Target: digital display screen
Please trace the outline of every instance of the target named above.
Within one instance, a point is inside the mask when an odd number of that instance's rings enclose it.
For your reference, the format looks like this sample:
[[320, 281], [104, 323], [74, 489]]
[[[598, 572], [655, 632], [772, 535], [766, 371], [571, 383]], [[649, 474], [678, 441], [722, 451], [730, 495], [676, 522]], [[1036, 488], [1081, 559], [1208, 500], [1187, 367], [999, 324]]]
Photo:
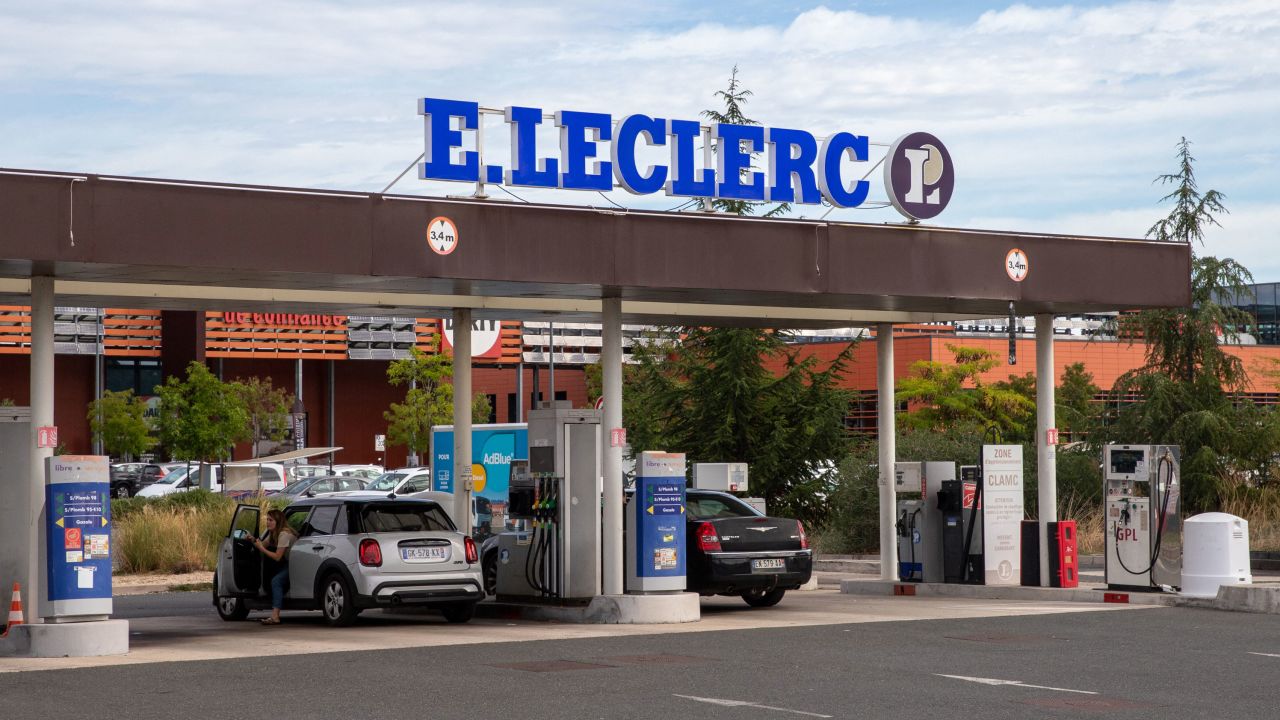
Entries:
[[1110, 464], [1109, 469], [1111, 473], [1122, 474], [1133, 474], [1137, 472], [1137, 464], [1145, 461], [1146, 456], [1145, 450], [1127, 450], [1113, 449], [1110, 453]]
[[529, 472], [539, 474], [553, 474], [556, 472], [555, 463], [555, 448], [551, 446], [534, 446], [529, 448]]

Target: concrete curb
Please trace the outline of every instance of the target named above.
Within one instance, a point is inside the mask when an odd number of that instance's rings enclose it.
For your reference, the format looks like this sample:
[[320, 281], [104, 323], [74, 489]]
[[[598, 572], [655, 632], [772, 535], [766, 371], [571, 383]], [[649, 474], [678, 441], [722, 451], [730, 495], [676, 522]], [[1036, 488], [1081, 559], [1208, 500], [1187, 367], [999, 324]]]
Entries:
[[[825, 572], [840, 572], [855, 575], [863, 574], [870, 575], [880, 575], [880, 563], [878, 557], [861, 555], [822, 555], [814, 558], [814, 570]], [[1078, 567], [1083, 570], [1102, 570], [1105, 566], [1105, 558], [1101, 555], [1086, 555], [1078, 557]]]
[[125, 620], [105, 620], [94, 622], [26, 624], [15, 627], [11, 633], [0, 642], [0, 655], [45, 658], [74, 657], [87, 657], [128, 654], [129, 650], [129, 622]]
[[1272, 586], [1260, 586], [1249, 584], [1221, 585], [1215, 598], [1178, 597], [1178, 606], [1213, 609], [1227, 611], [1266, 614], [1280, 614], [1280, 587]]
[[656, 595], [619, 595], [597, 596], [587, 605], [569, 606], [499, 602], [483, 602], [477, 605], [477, 616], [488, 618], [534, 620], [581, 624], [667, 624], [697, 622], [701, 619], [699, 597], [696, 593], [682, 592]]
[[152, 584], [148, 585], [137, 585], [118, 587], [113, 587], [112, 593], [113, 597], [128, 596], [148, 594], [168, 592], [172, 591], [173, 585], [165, 584]]
[[846, 579], [840, 583], [841, 593], [859, 595], [897, 595], [927, 597], [952, 597], [1001, 600], [1100, 603], [1108, 602], [1135, 605], [1170, 606], [1177, 604], [1180, 598], [1162, 593], [1127, 592], [1085, 588], [1051, 588], [1012, 586], [991, 586], [936, 583], [904, 583], [881, 580]]

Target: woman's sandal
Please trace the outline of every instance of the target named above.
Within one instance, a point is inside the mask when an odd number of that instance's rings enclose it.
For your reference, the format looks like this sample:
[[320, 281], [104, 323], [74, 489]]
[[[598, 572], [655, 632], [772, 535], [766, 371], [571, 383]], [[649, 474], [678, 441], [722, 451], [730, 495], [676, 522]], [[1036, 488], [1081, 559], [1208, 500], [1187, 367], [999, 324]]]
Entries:
[[260, 623], [265, 626], [268, 625], [280, 625], [282, 621], [268, 617], [260, 620]]

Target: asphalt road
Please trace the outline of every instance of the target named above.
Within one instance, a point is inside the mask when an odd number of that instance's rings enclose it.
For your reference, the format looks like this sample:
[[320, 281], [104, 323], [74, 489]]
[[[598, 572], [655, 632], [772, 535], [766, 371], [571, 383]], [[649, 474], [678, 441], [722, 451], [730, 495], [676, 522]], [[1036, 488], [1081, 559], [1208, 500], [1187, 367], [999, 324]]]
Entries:
[[146, 617], [169, 617], [207, 615], [217, 614], [212, 604], [211, 591], [200, 591], [146, 594], [141, 595], [119, 596], [113, 598], [113, 619], [130, 619]]
[[[1275, 681], [1280, 675], [1280, 617], [1172, 608], [959, 620], [872, 623], [586, 639], [521, 642], [140, 665], [0, 674], [0, 695], [5, 717], [215, 718], [261, 716], [276, 718], [508, 718], [515, 719], [699, 717], [709, 719], [834, 718], [916, 718], [932, 716], [1173, 718], [1275, 717]], [[177, 613], [203, 613], [204, 592], [116, 599], [121, 612], [143, 612], [147, 603]], [[1024, 683], [987, 684], [942, 675]], [[271, 643], [271, 630], [264, 630], [260, 642]]]

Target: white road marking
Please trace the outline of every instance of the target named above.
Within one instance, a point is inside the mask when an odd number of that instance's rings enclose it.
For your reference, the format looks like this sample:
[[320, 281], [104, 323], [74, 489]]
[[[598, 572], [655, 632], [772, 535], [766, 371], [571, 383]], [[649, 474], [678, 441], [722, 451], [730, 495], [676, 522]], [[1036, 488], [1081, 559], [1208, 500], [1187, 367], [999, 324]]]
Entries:
[[940, 674], [935, 674], [937, 676], [995, 686], [1014, 686], [1027, 688], [1040, 689], [1063, 692], [1094, 695], [1099, 694], [1096, 692], [1048, 686], [1029, 684], [1014, 680], [1007, 680]]
[[1276, 658], [1280, 658], [1280, 654], [1266, 653], [1250, 652], [1247, 654], [1251, 654], [1259, 656]]
[[832, 718], [833, 716], [785, 708], [770, 706], [748, 701], [742, 701], [673, 694], [673, 696], [705, 703], [729, 707], [748, 707], [820, 718]]

